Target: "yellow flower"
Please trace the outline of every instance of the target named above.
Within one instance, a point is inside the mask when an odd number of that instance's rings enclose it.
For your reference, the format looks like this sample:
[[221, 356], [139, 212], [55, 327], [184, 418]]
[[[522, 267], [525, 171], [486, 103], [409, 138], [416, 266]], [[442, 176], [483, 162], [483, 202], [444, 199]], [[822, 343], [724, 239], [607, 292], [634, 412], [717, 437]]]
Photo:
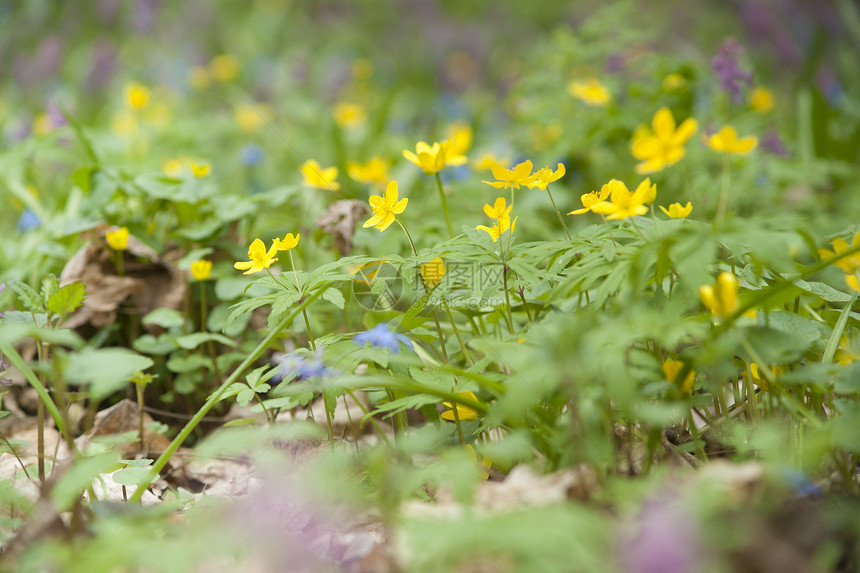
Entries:
[[688, 201], [686, 205], [682, 207], [680, 203], [674, 203], [670, 205], [668, 210], [662, 206], [659, 207], [666, 215], [673, 219], [684, 218], [688, 216], [692, 212], [692, 207], [691, 202]]
[[126, 84], [125, 91], [125, 98], [128, 106], [134, 109], [140, 109], [146, 106], [149, 96], [149, 89], [141, 84], [134, 82]]
[[419, 272], [424, 282], [428, 288], [432, 288], [439, 284], [446, 273], [444, 263], [440, 256], [428, 262], [420, 264], [419, 268]]
[[446, 161], [450, 163], [451, 158], [457, 158], [464, 155], [468, 151], [471, 146], [473, 138], [473, 134], [471, 126], [463, 122], [456, 122], [449, 127], [447, 140], [448, 146], [446, 152]]
[[408, 202], [408, 197], [398, 201], [398, 185], [396, 181], [390, 181], [383, 196], [370, 196], [369, 201], [373, 213], [371, 217], [363, 224], [363, 228], [374, 227], [381, 232], [388, 228], [395, 220], [397, 214], [401, 214], [405, 209]]
[[[456, 406], [457, 417], [461, 421], [473, 421], [478, 419], [478, 413], [474, 409], [458, 404]], [[450, 421], [455, 421], [455, 417], [452, 403], [448, 402], [443, 402], [443, 405], [448, 409], [439, 416], [443, 419]], [[476, 395], [472, 392], [459, 393], [460, 396], [468, 397], [478, 402]]]
[[843, 334], [840, 339], [840, 344], [833, 359], [839, 364], [844, 365], [850, 364], [860, 359], [860, 345], [858, 345], [857, 337], [855, 336], [850, 339], [847, 335]]
[[192, 88], [199, 90], [205, 89], [211, 82], [211, 76], [208, 68], [201, 66], [196, 66], [191, 69], [188, 77], [188, 81]]
[[256, 132], [265, 125], [266, 119], [270, 114], [269, 108], [263, 105], [241, 104], [234, 109], [234, 117], [241, 130], [247, 133], [252, 133]]
[[336, 180], [338, 173], [338, 169], [334, 166], [323, 169], [317, 161], [311, 159], [306, 161], [301, 168], [301, 172], [304, 178], [304, 184], [313, 187], [337, 191], [340, 189], [340, 185]]
[[195, 280], [200, 281], [208, 280], [210, 276], [212, 265], [212, 261], [203, 259], [191, 263], [191, 273]]
[[750, 92], [749, 100], [749, 104], [752, 109], [763, 114], [770, 111], [774, 108], [774, 95], [769, 89], [762, 87], [757, 87]]
[[361, 124], [366, 121], [366, 114], [363, 106], [354, 103], [346, 102], [339, 102], [334, 106], [333, 115], [336, 123], [341, 127], [353, 127]]
[[507, 188], [519, 189], [520, 185], [526, 185], [531, 181], [533, 164], [529, 159], [518, 164], [512, 169], [507, 169], [499, 164], [492, 165], [492, 174], [497, 181], [493, 182], [487, 181], [482, 181], [485, 183], [499, 189], [509, 189]]
[[241, 270], [245, 270], [244, 275], [252, 274], [268, 268], [278, 260], [276, 256], [279, 242], [278, 240], [273, 241], [271, 248], [267, 251], [263, 242], [258, 238], [251, 243], [248, 252], [249, 261], [241, 261], [234, 263], [234, 268]]
[[556, 171], [554, 171], [549, 167], [542, 168], [533, 174], [530, 180], [525, 184], [531, 189], [537, 188], [541, 190], [545, 190], [549, 184], [561, 178], [566, 172], [564, 165], [562, 163], [558, 163]]
[[568, 83], [567, 89], [570, 95], [582, 101], [590, 106], [596, 106], [605, 107], [611, 99], [611, 95], [606, 86], [596, 79], [592, 78], [586, 81], [572, 81]]
[[114, 132], [120, 135], [128, 135], [135, 134], [138, 130], [138, 119], [134, 114], [124, 111], [116, 114], [113, 118], [111, 127]]
[[232, 55], [224, 54], [216, 57], [211, 60], [209, 64], [209, 72], [213, 78], [221, 82], [228, 82], [234, 79], [238, 76], [240, 66], [238, 58]]
[[[853, 238], [851, 247], [843, 238], [838, 238], [833, 241], [833, 251], [826, 249], [818, 249], [819, 256], [825, 261], [832, 259], [852, 249], [860, 247], [860, 233], [857, 233]], [[856, 253], [852, 255], [841, 259], [835, 263], [846, 275], [852, 275], [860, 269], [860, 253]]]
[[508, 165], [508, 160], [501, 158], [490, 152], [487, 152], [482, 154], [479, 158], [471, 163], [476, 170], [484, 171], [491, 170], [492, 166], [498, 163], [504, 167]]
[[[656, 185], [651, 184], [650, 179], [647, 178], [640, 183], [635, 192], [631, 193], [623, 182], [613, 179], [607, 183], [610, 193], [610, 202], [604, 201], [592, 206], [592, 211], [599, 214], [606, 215], [609, 220], [622, 220], [630, 217], [647, 213], [649, 209], [643, 205], [653, 201], [656, 196]], [[605, 193], [602, 188], [601, 194]]]
[[710, 136], [708, 140], [708, 146], [715, 151], [730, 153], [747, 153], [753, 149], [757, 144], [757, 138], [753, 136], [746, 137], [738, 139], [737, 132], [732, 126], [724, 126], [718, 133]]
[[405, 158], [417, 166], [421, 168], [426, 175], [432, 175], [448, 166], [464, 165], [468, 159], [463, 155], [450, 155], [448, 149], [450, 141], [444, 143], [434, 142], [432, 146], [422, 141], [416, 144], [416, 153], [404, 149], [403, 154]]
[[162, 165], [162, 169], [166, 175], [173, 177], [177, 177], [181, 176], [185, 168], [185, 160], [178, 158], [170, 159], [164, 161]]
[[679, 91], [686, 87], [687, 81], [681, 74], [677, 73], [668, 74], [663, 80], [662, 85], [663, 91], [670, 92]]
[[632, 155], [642, 162], [636, 166], [636, 173], [643, 174], [657, 172], [678, 162], [686, 153], [684, 146], [697, 129], [698, 125], [695, 119], [689, 118], [676, 127], [676, 123], [671, 111], [664, 107], [657, 111], [652, 120], [652, 130], [645, 126], [640, 126], [634, 134], [632, 144]]
[[291, 250], [297, 246], [300, 238], [300, 234], [293, 235], [292, 233], [287, 233], [283, 240], [276, 238], [275, 243], [277, 246], [277, 251]]
[[[769, 385], [765, 377], [760, 374], [760, 368], [758, 364], [754, 362], [750, 363], [749, 372], [753, 382], [763, 390], [769, 390]], [[770, 370], [775, 378], [787, 371], [785, 366], [776, 365], [771, 367]]]
[[695, 371], [691, 369], [688, 373], [683, 382], [677, 380], [678, 375], [683, 368], [684, 364], [682, 361], [668, 359], [662, 364], [662, 368], [667, 380], [672, 383], [679, 384], [682, 394], [690, 394], [692, 390], [696, 375]]
[[583, 208], [569, 212], [568, 215], [583, 214], [592, 211], [593, 207], [605, 201], [609, 197], [611, 189], [610, 185], [608, 183], [603, 185], [599, 193], [594, 191], [581, 195], [580, 199], [583, 205]]
[[189, 164], [192, 174], [197, 178], [203, 178], [207, 176], [211, 171], [211, 165], [206, 162], [199, 162], [190, 161]]
[[388, 174], [389, 160], [378, 157], [373, 157], [367, 163], [354, 162], [356, 161], [349, 162], [347, 168], [348, 174], [352, 179], [365, 184], [383, 184], [387, 183], [389, 179]]
[[44, 135], [52, 131], [54, 127], [50, 117], [47, 113], [41, 113], [34, 118], [32, 125], [32, 132], [36, 135]]
[[476, 226], [476, 230], [481, 230], [487, 232], [492, 238], [493, 242], [497, 242], [500, 236], [502, 235], [510, 228], [511, 232], [514, 233], [517, 216], [511, 221], [509, 216], [506, 215], [496, 220], [492, 227], [481, 225]]
[[513, 205], [507, 206], [505, 197], [500, 197], [495, 200], [493, 205], [486, 204], [483, 206], [483, 210], [486, 215], [492, 219], [497, 219], [509, 218]]
[[119, 251], [126, 250], [128, 245], [129, 231], [126, 227], [122, 227], [105, 233], [105, 238], [109, 246], [114, 250]]
[[729, 272], [724, 272], [719, 275], [715, 286], [709, 285], [703, 285], [699, 287], [699, 292], [702, 303], [709, 309], [712, 314], [718, 317], [726, 316], [735, 311], [738, 307], [738, 296], [739, 286], [736, 276]]

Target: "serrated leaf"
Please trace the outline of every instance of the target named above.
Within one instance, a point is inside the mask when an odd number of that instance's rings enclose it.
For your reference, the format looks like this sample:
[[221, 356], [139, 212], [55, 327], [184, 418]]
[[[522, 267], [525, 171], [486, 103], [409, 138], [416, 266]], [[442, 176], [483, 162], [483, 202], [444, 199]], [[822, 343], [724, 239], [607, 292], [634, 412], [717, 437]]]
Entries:
[[86, 295], [86, 288], [82, 281], [76, 281], [64, 286], [50, 296], [47, 302], [47, 309], [50, 313], [60, 315], [66, 315], [72, 312], [81, 306]]
[[345, 299], [343, 295], [340, 290], [333, 288], [329, 288], [323, 293], [322, 298], [329, 302], [338, 308], [343, 310], [345, 305]]
[[236, 394], [236, 400], [239, 405], [243, 406], [247, 406], [254, 398], [256, 394], [251, 388], [244, 387], [241, 391]]
[[43, 304], [47, 305], [48, 300], [59, 290], [59, 280], [54, 274], [50, 273], [42, 279], [40, 293]]
[[45, 312], [46, 310], [41, 296], [31, 287], [25, 283], [19, 281], [10, 282], [10, 287], [15, 291], [25, 309], [31, 312]]

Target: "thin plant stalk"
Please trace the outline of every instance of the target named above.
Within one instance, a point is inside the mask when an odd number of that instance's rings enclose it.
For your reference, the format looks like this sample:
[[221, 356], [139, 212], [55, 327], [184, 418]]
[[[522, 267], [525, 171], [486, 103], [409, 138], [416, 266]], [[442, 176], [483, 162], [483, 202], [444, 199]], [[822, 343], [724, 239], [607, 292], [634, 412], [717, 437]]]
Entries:
[[442, 207], [445, 215], [447, 227], [450, 235], [453, 238], [455, 234], [449, 213], [448, 205], [447, 200], [443, 187], [440, 176], [438, 172], [436, 172], [435, 177], [440, 196]]
[[567, 236], [568, 240], [572, 240], [572, 238], [561, 214], [551, 194], [549, 185], [547, 185], [546, 190], [553, 206], [557, 214], [559, 220]]

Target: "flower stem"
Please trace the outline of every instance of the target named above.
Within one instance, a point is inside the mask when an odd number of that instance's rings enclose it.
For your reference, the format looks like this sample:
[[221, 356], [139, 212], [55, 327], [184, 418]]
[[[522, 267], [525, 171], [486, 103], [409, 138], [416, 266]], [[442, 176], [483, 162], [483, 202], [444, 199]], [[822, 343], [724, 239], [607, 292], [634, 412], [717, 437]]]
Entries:
[[450, 236], [453, 238], [455, 234], [452, 223], [450, 218], [448, 206], [446, 196], [442, 184], [440, 176], [438, 172], [436, 172], [435, 177], [438, 189], [440, 194], [440, 198], [443, 209], [445, 216], [448, 229]]
[[554, 208], [556, 212], [560, 222], [569, 240], [572, 240], [572, 238], [562, 216], [554, 201], [554, 200], [550, 191], [549, 185], [547, 185], [546, 190]]
[[[195, 429], [206, 415], [222, 398], [227, 388], [236, 381], [243, 372], [256, 361], [269, 346], [294, 319], [303, 310], [311, 304], [324, 293], [332, 284], [326, 284], [306, 299], [288, 315], [284, 317], [254, 349], [248, 355], [209, 397], [203, 405], [167, 447], [153, 464], [148, 474], [139, 482], [136, 490], [131, 496], [130, 500], [139, 502], [145, 490], [158, 475], [173, 455]], [[0, 343], [0, 351], [9, 356], [6, 352], [6, 347], [12, 348], [7, 344]], [[60, 432], [67, 433], [64, 424]], [[57, 422], [59, 428], [61, 420]]]
[[[417, 251], [414, 243], [412, 239], [410, 234], [404, 224], [400, 221], [398, 217], [395, 216], [395, 220], [404, 232], [405, 233], [410, 244], [411, 249], [413, 253], [413, 255], [417, 256]], [[446, 217], [447, 215], [447, 207], [446, 209]], [[450, 220], [449, 222], [449, 229], [450, 227]], [[452, 235], [453, 237], [453, 232]]]
[[[310, 347], [312, 351], [316, 351], [315, 340], [311, 328], [308, 315], [305, 309], [302, 310], [303, 317], [308, 335]], [[292, 270], [296, 284], [297, 289], [300, 297], [303, 295], [303, 291], [299, 282], [293, 256], [291, 250], [288, 253]], [[329, 426], [329, 431], [331, 434], [331, 429]], [[327, 415], [328, 419], [328, 411], [326, 409]]]
[[721, 223], [727, 213], [729, 200], [730, 184], [730, 171], [729, 154], [724, 152], [724, 157], [722, 175], [722, 182], [717, 214], [715, 221], [717, 224]]
[[609, 224], [607, 219], [606, 216], [601, 214], [601, 218], [602, 218], [604, 223], [607, 227], [608, 233], [614, 245], [618, 246], [617, 245], [617, 244], [612, 233], [610, 224]]

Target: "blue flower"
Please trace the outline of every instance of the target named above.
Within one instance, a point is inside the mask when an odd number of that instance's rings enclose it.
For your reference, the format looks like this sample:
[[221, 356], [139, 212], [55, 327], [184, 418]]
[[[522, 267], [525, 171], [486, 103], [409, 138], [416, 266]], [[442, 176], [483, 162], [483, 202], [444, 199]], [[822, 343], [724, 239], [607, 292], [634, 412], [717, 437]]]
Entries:
[[386, 323], [380, 323], [370, 330], [356, 334], [353, 338], [353, 342], [360, 346], [363, 346], [369, 343], [374, 347], [382, 347], [389, 348], [392, 353], [397, 353], [400, 348], [400, 343], [405, 344], [408, 348], [413, 349], [413, 345], [410, 339], [406, 335], [391, 331]]
[[276, 374], [272, 378], [273, 383], [278, 383], [285, 379], [289, 380], [295, 378], [305, 379], [320, 378], [339, 374], [339, 371], [329, 368], [322, 362], [320, 354], [314, 356], [309, 358], [296, 352], [290, 352], [282, 357], [279, 361], [279, 368]]
[[41, 223], [40, 219], [34, 212], [29, 209], [25, 209], [20, 216], [17, 223], [17, 229], [19, 233], [22, 233], [39, 227]]
[[240, 153], [242, 161], [246, 166], [254, 166], [258, 164], [263, 160], [264, 154], [263, 150], [259, 145], [253, 144], [249, 144], [242, 147]]

